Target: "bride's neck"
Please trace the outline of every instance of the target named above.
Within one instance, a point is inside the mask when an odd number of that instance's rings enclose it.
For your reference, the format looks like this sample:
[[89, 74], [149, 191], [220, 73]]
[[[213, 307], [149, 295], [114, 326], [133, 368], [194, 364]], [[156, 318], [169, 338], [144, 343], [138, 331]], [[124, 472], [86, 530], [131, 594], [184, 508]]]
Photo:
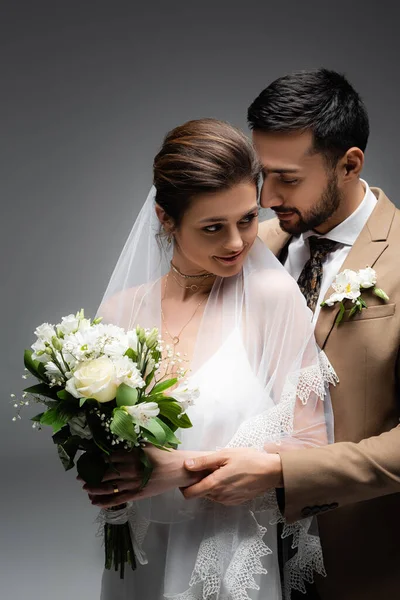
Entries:
[[188, 261], [178, 253], [174, 252], [170, 270], [168, 273], [167, 286], [166, 292], [168, 293], [168, 297], [173, 297], [181, 301], [185, 301], [189, 300], [195, 296], [199, 298], [210, 293], [212, 287], [216, 277], [215, 275], [199, 268]]

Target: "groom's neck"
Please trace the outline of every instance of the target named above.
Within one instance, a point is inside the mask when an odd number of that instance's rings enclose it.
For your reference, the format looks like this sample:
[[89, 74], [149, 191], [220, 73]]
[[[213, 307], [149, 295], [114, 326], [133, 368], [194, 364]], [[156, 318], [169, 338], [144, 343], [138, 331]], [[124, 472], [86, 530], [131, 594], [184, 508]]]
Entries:
[[338, 208], [330, 218], [314, 230], [320, 234], [325, 234], [327, 233], [344, 221], [352, 214], [356, 211], [364, 199], [366, 190], [363, 184], [360, 180], [356, 180], [353, 185], [344, 191]]

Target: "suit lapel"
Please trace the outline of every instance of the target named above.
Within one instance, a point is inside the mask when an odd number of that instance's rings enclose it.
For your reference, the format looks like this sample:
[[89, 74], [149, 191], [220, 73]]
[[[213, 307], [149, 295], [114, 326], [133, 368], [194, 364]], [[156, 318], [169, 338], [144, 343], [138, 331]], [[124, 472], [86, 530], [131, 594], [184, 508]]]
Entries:
[[[346, 269], [358, 270], [367, 266], [373, 267], [378, 259], [388, 246], [387, 240], [391, 225], [395, 212], [395, 207], [380, 189], [376, 188], [370, 188], [378, 198], [377, 205], [353, 246], [344, 262], [338, 271], [340, 272]], [[321, 309], [316, 325], [315, 334], [318, 345], [323, 349], [334, 326], [336, 317], [340, 308], [334, 305], [332, 308], [326, 307]], [[324, 299], [326, 300], [334, 291], [330, 286]]]

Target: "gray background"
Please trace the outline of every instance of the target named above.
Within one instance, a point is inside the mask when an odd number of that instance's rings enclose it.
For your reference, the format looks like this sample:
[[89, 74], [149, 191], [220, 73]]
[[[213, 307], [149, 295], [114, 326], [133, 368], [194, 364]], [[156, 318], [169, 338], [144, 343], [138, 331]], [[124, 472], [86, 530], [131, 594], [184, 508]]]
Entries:
[[1, 225], [0, 244], [1, 266], [1, 381], [0, 455], [1, 459], [0, 568], [0, 597], [36, 600], [98, 599], [103, 554], [93, 521], [96, 514], [71, 472], [65, 475], [50, 441], [50, 431], [34, 432], [28, 419], [35, 409], [27, 408], [25, 419], [14, 424], [10, 394], [22, 389], [22, 351], [33, 342], [33, 328], [44, 321], [55, 322], [62, 316], [84, 307], [88, 315], [94, 313], [128, 232], [151, 183], [151, 163], [166, 131], [190, 118], [216, 116], [246, 129], [246, 110], [250, 102], [273, 79], [295, 69], [323, 66], [345, 72], [364, 98], [369, 109], [372, 130], [365, 173], [368, 183], [380, 186], [398, 204], [397, 190], [399, 125], [398, 110], [400, 79], [398, 68], [399, 42], [395, 2], [290, 1], [277, 4], [269, 1], [213, 2], [139, 2], [3, 1], [0, 10], [1, 110], [0, 151]]

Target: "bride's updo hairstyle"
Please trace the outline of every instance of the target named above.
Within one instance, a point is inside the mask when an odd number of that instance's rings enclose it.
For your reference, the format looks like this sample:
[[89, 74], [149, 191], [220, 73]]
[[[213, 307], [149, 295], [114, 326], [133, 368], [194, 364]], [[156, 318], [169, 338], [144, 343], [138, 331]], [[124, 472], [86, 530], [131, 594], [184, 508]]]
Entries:
[[180, 225], [183, 215], [197, 195], [225, 191], [237, 184], [247, 182], [257, 184], [261, 168], [255, 151], [251, 143], [242, 132], [229, 124], [215, 119], [206, 119], [192, 120], [172, 130], [166, 135], [161, 149], [154, 159], [153, 170], [153, 182], [156, 189], [156, 202], [173, 220], [176, 227]]

